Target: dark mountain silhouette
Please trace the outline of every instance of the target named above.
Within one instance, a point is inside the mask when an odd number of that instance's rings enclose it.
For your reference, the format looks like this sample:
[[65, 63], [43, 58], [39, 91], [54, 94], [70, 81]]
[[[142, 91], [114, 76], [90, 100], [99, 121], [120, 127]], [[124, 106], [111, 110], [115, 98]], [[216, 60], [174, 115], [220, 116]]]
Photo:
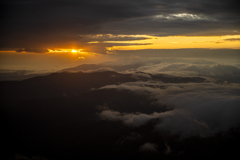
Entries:
[[1, 97], [5, 97], [1, 100], [9, 102], [13, 102], [12, 100], [14, 97], [14, 102], [22, 101], [26, 100], [43, 98], [52, 97], [59, 97], [73, 95], [77, 95], [88, 91], [91, 89], [98, 88], [107, 85], [116, 84], [120, 84], [126, 82], [133, 81], [137, 80], [131, 76], [133, 75], [127, 74], [120, 74], [115, 72], [109, 71], [104, 72], [84, 73], [81, 72], [75, 73], [64, 72], [58, 73], [53, 73], [49, 75], [45, 76], [40, 76], [25, 80], [21, 81], [6, 81], [0, 82], [1, 93]]
[[[33, 99], [45, 98], [54, 97], [60, 97], [64, 96], [77, 95], [90, 91], [90, 90], [102, 87], [106, 85], [111, 85], [115, 84], [116, 85], [127, 82], [142, 81], [150, 80], [142, 77], [137, 77], [132, 74], [122, 74], [112, 71], [106, 71], [104, 72], [93, 72], [89, 73], [79, 72], [71, 73], [73, 72], [64, 72], [54, 73], [44, 76], [39, 76], [31, 78], [26, 80], [20, 81], [1, 81], [0, 84], [2, 101], [6, 101], [6, 103], [15, 103], [21, 101]], [[165, 75], [160, 74], [156, 75], [147, 74], [142, 72], [136, 72], [144, 74], [149, 75], [153, 78], [151, 80], [160, 81], [168, 83], [173, 83], [204, 82], [205, 80], [204, 78], [196, 77], [169, 77]]]
[[[230, 130], [228, 133], [215, 135], [214, 137], [204, 138], [196, 137], [184, 139], [179, 139], [179, 135], [174, 135], [165, 131], [156, 131], [154, 126], [159, 123], [160, 119], [152, 119], [147, 123], [139, 127], [134, 127], [126, 125], [121, 121], [117, 120], [111, 121], [102, 119], [99, 115], [102, 111], [107, 110], [117, 111], [123, 113], [139, 113], [152, 114], [154, 111], [159, 113], [169, 111], [167, 106], [154, 103], [158, 100], [147, 94], [137, 94], [129, 90], [103, 89], [96, 89], [106, 85], [119, 84], [127, 82], [144, 81], [149, 79], [136, 77], [132, 74], [122, 74], [111, 71], [99, 72], [85, 73], [81, 72], [73, 73], [67, 72], [55, 73], [45, 76], [36, 77], [21, 81], [8, 81], [0, 82], [1, 92], [1, 96], [0, 121], [2, 133], [3, 159], [51, 159], [55, 160], [64, 159], [80, 159], [84, 157], [92, 158], [119, 159], [127, 158], [146, 159], [174, 159], [179, 158], [192, 159], [192, 157], [201, 159], [218, 154], [225, 158], [236, 156], [239, 139], [239, 130]], [[190, 82], [201, 82], [206, 80], [192, 77], [168, 77], [165, 75], [153, 75], [147, 74], [153, 77], [149, 80], [160, 81], [185, 83]], [[140, 147], [147, 143], [156, 144], [158, 152], [144, 151], [140, 150]], [[171, 154], [166, 154], [166, 142], [171, 148]]]
[[136, 69], [141, 66], [143, 65], [140, 63], [135, 63], [137, 64], [132, 64], [120, 65], [104, 64], [84, 64], [71, 68], [65, 69], [62, 71], [91, 71], [98, 70], [102, 68], [108, 68], [119, 72], [128, 70], [132, 69]]
[[[232, 130], [228, 135], [230, 138], [220, 134], [212, 138], [192, 138], [184, 140], [180, 140], [175, 136], [163, 131], [161, 133], [154, 131], [154, 126], [159, 119], [153, 120], [142, 126], [138, 127], [128, 126], [119, 121], [111, 121], [103, 120], [97, 115], [106, 107], [111, 110], [121, 111], [126, 113], [139, 112], [146, 113], [155, 112], [166, 112], [165, 106], [158, 106], [158, 108], [151, 102], [155, 101], [149, 96], [143, 96], [135, 94], [129, 91], [119, 91], [113, 90], [99, 90], [89, 92], [80, 96], [74, 96], [50, 98], [30, 100], [22, 102], [14, 106], [2, 107], [1, 109], [2, 135], [5, 139], [1, 142], [4, 146], [6, 157], [13, 157], [20, 154], [30, 158], [34, 156], [39, 155], [48, 159], [78, 159], [83, 157], [94, 158], [105, 158], [110, 159], [115, 156], [116, 159], [129, 158], [147, 159], [145, 158], [157, 159], [161, 158], [164, 159], [181, 158], [190, 159], [195, 156], [201, 159], [221, 153], [223, 157], [232, 152], [237, 153], [235, 145], [239, 143], [238, 130]], [[147, 152], [140, 152], [138, 147], [147, 142], [157, 144], [159, 152], [155, 153]], [[164, 153], [166, 149], [165, 143], [166, 139], [171, 148], [174, 152], [169, 156]]]
[[25, 74], [23, 73], [22, 75], [22, 72], [15, 72], [11, 73], [7, 72], [8, 73], [0, 73], [0, 81], [19, 81], [35, 77], [40, 76], [44, 76], [49, 74], [51, 73], [37, 74]]

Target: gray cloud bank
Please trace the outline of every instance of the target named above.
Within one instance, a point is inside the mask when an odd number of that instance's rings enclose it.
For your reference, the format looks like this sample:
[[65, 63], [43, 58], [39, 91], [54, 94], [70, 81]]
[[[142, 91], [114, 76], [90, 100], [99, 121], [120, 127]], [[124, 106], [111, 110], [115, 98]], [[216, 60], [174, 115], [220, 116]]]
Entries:
[[23, 48], [25, 49], [20, 48], [22, 49], [17, 49], [16, 52], [25, 52], [23, 51], [28, 52], [40, 53], [44, 53], [49, 52], [47, 49], [41, 48]]

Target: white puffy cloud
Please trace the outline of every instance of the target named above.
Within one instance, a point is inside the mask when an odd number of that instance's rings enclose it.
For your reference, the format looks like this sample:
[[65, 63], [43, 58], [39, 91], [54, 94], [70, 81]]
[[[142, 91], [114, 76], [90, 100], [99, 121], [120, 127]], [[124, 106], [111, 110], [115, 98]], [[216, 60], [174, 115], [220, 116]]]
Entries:
[[240, 100], [240, 84], [221, 85], [210, 83], [197, 83], [175, 84], [152, 82], [130, 82], [119, 85], [111, 85], [100, 88], [103, 89], [113, 88], [121, 90], [129, 90], [138, 94], [145, 94], [149, 95], [158, 100], [154, 102], [162, 105], [166, 105], [170, 110], [166, 112], [147, 114], [142, 113], [134, 114], [121, 113], [116, 111], [106, 110], [99, 114], [103, 118], [111, 120], [119, 120], [124, 122], [125, 124], [137, 127], [145, 124], [152, 119], [159, 119], [159, 122], [155, 125], [155, 129], [159, 131], [163, 130], [168, 131], [172, 134], [177, 134], [184, 138], [194, 136], [210, 136], [216, 133], [229, 130], [231, 128], [238, 127], [240, 123], [240, 106], [239, 108]]
[[157, 150], [158, 145], [154, 143], [150, 143], [148, 142], [144, 144], [139, 147], [139, 151], [142, 152], [156, 152], [154, 153], [158, 152], [158, 148]]
[[119, 120], [124, 122], [125, 124], [130, 125], [136, 127], [138, 127], [145, 124], [150, 120], [154, 118], [158, 117], [159, 113], [153, 113], [152, 115], [144, 114], [131, 114], [121, 113], [117, 111], [108, 110], [104, 110], [99, 114], [102, 119], [112, 120], [114, 121]]
[[199, 20], [212, 21], [216, 20], [216, 19], [202, 15], [191, 14], [185, 13], [181, 13], [179, 14], [175, 14], [161, 15], [157, 15], [153, 17], [156, 19], [165, 19], [172, 20], [181, 19], [187, 21], [194, 21]]
[[115, 121], [117, 120], [122, 121], [127, 125], [133, 126], [134, 127], [138, 127], [145, 124], [151, 120], [154, 119], [158, 119], [160, 120], [154, 128], [158, 131], [164, 130], [165, 131], [170, 131], [171, 134], [178, 134], [183, 138], [187, 137], [196, 136], [206, 136], [208, 133], [208, 127], [206, 123], [205, 122], [201, 122], [191, 117], [191, 115], [181, 110], [176, 109], [176, 110], [166, 112], [158, 113], [154, 112], [154, 113], [149, 115], [147, 114], [130, 114], [122, 113], [115, 111], [107, 110], [103, 111], [99, 114], [102, 119], [112, 120]]

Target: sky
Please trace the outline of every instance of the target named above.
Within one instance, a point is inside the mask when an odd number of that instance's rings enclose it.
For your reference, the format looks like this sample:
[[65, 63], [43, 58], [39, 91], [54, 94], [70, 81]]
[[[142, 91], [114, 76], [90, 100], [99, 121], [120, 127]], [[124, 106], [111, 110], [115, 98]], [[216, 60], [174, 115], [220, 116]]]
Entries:
[[145, 54], [151, 56], [152, 50], [173, 49], [240, 49], [240, 22], [238, 5], [236, 0], [220, 0], [216, 1], [200, 0], [136, 0], [104, 0], [100, 1], [96, 0], [32, 0], [5, 0], [1, 2], [1, 32], [0, 55], [1, 59], [0, 66], [1, 69], [15, 69], [44, 70], [56, 70], [75, 66], [84, 63], [99, 63], [113, 60], [116, 56], [121, 56], [122, 51], [128, 51], [145, 50]]

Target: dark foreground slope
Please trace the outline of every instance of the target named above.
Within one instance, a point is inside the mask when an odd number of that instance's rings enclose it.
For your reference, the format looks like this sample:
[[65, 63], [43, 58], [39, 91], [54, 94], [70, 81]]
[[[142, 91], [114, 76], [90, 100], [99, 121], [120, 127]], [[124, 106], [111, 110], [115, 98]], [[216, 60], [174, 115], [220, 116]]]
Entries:
[[130, 81], [137, 81], [129, 74], [121, 74], [111, 71], [106, 72], [84, 73], [81, 72], [73, 73], [66, 72], [58, 73], [53, 73], [49, 75], [45, 76], [40, 76], [21, 81], [6, 81], [0, 82], [1, 94], [2, 100], [6, 102], [6, 103], [17, 102], [26, 100], [37, 99], [55, 97], [59, 97], [75, 95], [81, 94], [90, 91], [90, 89], [98, 88], [107, 85], [124, 83]]
[[17, 82], [1, 82], [1, 109], [2, 145], [4, 149], [3, 155], [4, 159], [77, 159], [96, 158], [119, 159], [127, 158], [148, 159], [173, 159], [178, 158], [193, 159], [197, 159], [221, 156], [227, 158], [237, 155], [237, 146], [239, 142], [239, 131], [235, 129], [223, 134], [219, 133], [213, 137], [205, 138], [194, 137], [190, 138], [182, 139], [177, 135], [173, 135], [165, 131], [160, 132], [153, 129], [156, 123], [159, 119], [153, 119], [141, 126], [135, 126], [127, 125], [118, 120], [109, 121], [101, 118], [100, 113], [105, 110], [118, 111], [122, 113], [141, 113], [150, 114], [154, 112], [159, 113], [169, 111], [168, 107], [157, 103], [155, 98], [147, 94], [137, 94], [129, 90], [103, 89], [96, 89], [107, 85], [120, 84], [126, 82], [132, 82], [141, 80], [135, 78], [130, 74], [121, 74], [114, 72], [107, 72], [85, 73], [58, 73]]

